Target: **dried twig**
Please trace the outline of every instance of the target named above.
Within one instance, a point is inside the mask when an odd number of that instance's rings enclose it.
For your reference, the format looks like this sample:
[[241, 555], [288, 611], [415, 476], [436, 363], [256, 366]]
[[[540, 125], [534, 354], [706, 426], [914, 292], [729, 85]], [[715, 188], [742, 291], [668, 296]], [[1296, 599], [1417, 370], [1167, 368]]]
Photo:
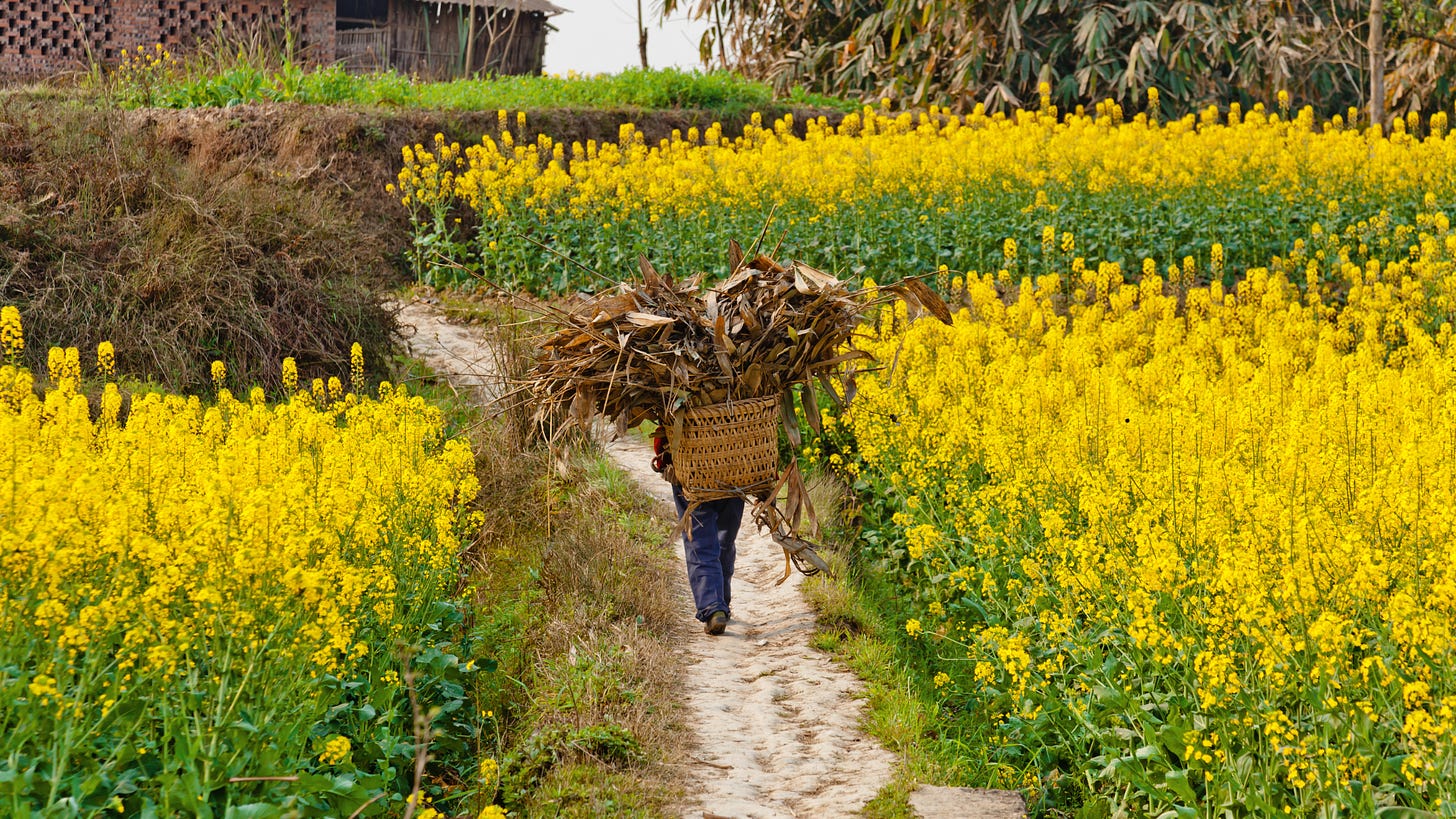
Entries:
[[350, 814], [349, 819], [356, 819], [363, 814], [364, 810], [368, 808], [370, 805], [384, 797], [386, 794], [381, 792], [357, 808], [354, 812]]
[[418, 809], [422, 794], [421, 788], [426, 766], [429, 759], [429, 747], [433, 739], [433, 734], [429, 718], [421, 708], [414, 683], [416, 677], [415, 673], [409, 666], [409, 656], [404, 656], [405, 669], [402, 678], [405, 683], [413, 715], [413, 726], [416, 742], [415, 759], [412, 790], [406, 801], [403, 819], [411, 819]]

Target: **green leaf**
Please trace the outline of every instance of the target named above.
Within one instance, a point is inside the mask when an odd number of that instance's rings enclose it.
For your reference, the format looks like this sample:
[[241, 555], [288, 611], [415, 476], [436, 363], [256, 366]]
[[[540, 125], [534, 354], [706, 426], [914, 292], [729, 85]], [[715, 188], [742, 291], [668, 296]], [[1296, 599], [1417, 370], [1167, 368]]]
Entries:
[[1189, 782], [1186, 771], [1170, 771], [1165, 774], [1165, 780], [1169, 787], [1183, 799], [1192, 804], [1196, 804], [1199, 800]]
[[1189, 732], [1189, 726], [1184, 721], [1166, 723], [1157, 731], [1157, 737], [1163, 747], [1166, 754], [1171, 757], [1182, 758], [1186, 743], [1183, 738]]
[[331, 790], [334, 786], [334, 779], [330, 776], [314, 773], [304, 773], [299, 776], [298, 785], [300, 789], [306, 792], [323, 792]]
[[283, 815], [280, 807], [267, 803], [251, 803], [243, 805], [233, 806], [227, 809], [225, 815], [226, 819], [269, 819]]
[[359, 785], [355, 776], [349, 773], [344, 773], [335, 778], [328, 792], [340, 795], [355, 795], [360, 789]]

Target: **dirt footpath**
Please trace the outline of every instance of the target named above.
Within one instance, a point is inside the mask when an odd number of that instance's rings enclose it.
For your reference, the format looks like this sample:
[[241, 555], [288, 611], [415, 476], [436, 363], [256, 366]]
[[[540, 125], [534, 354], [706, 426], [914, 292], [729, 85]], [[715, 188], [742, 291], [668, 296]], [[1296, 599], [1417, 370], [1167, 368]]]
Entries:
[[[684, 674], [683, 708], [696, 740], [695, 757], [684, 771], [684, 789], [694, 801], [684, 816], [699, 818], [841, 817], [855, 815], [890, 779], [895, 757], [859, 729], [863, 711], [860, 680], [809, 644], [815, 618], [797, 588], [803, 577], [796, 572], [782, 586], [773, 585], [784, 569], [782, 551], [748, 522], [740, 535], [733, 591], [734, 618], [723, 637], [707, 637], [693, 618], [684, 565], [670, 579], [682, 597], [684, 656], [690, 664]], [[416, 301], [399, 307], [409, 350], [458, 386], [470, 387], [484, 397], [495, 393], [493, 358], [479, 329], [450, 324], [430, 305]], [[615, 463], [646, 492], [659, 500], [664, 520], [672, 517], [670, 489], [650, 468], [650, 446], [631, 436], [605, 445]], [[672, 547], [681, 555], [680, 539]]]
[[[700, 809], [687, 814], [694, 817], [836, 817], [853, 815], [889, 781], [895, 757], [859, 729], [862, 712], [860, 680], [807, 643], [814, 631], [814, 616], [797, 588], [803, 577], [796, 572], [782, 585], [774, 586], [784, 567], [782, 550], [747, 521], [740, 535], [733, 591], [734, 618], [723, 636], [707, 637], [691, 618], [693, 609], [684, 570], [673, 579], [682, 592], [684, 617], [693, 628], [684, 635], [685, 648], [694, 662], [685, 680], [684, 704], [698, 738], [697, 757], [703, 764], [689, 789], [700, 794]], [[664, 515], [673, 514], [669, 485], [650, 470], [651, 447], [630, 436], [606, 445], [615, 463], [663, 505]]]
[[387, 303], [386, 307], [397, 311], [398, 320], [409, 353], [424, 362], [437, 373], [445, 377], [455, 389], [465, 388], [474, 394], [479, 401], [488, 402], [501, 394], [496, 357], [478, 327], [451, 323], [431, 304], [416, 299], [405, 303]]

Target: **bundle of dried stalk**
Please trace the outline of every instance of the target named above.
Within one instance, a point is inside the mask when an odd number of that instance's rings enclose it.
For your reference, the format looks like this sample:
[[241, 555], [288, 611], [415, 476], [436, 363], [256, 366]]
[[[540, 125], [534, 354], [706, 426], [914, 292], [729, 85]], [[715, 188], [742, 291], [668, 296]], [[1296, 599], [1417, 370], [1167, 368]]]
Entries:
[[[800, 445], [792, 391], [799, 384], [806, 420], [817, 430], [820, 422], [815, 383], [841, 406], [853, 397], [853, 367], [868, 355], [848, 344], [866, 311], [882, 302], [864, 298], [836, 278], [795, 260], [783, 265], [762, 254], [746, 257], [735, 241], [729, 247], [729, 277], [702, 293], [699, 276], [679, 281], [658, 273], [644, 256], [639, 260], [643, 281], [626, 283], [587, 300], [577, 310], [551, 310], [562, 328], [543, 343], [543, 353], [529, 381], [539, 424], [564, 416], [585, 428], [597, 414], [613, 420], [621, 433], [649, 419], [665, 426], [674, 453], [682, 443], [686, 410], [757, 399], [774, 398], [789, 441]], [[794, 566], [807, 575], [828, 569], [810, 541], [799, 535], [802, 512], [814, 513], [796, 463], [776, 475], [772, 469], [748, 479], [741, 469], [731, 468], [712, 486], [683, 487], [691, 503], [733, 495], [754, 501], [753, 519], [785, 550], [785, 580]], [[951, 316], [943, 301], [918, 279], [880, 288], [889, 298], [897, 296], [950, 324]], [[749, 449], [736, 452], [732, 463], [742, 463]]]
[[[836, 402], [845, 398], [830, 375], [868, 356], [865, 352], [845, 349], [866, 310], [874, 306], [835, 277], [796, 261], [781, 264], [764, 255], [745, 256], [735, 241], [729, 251], [730, 276], [703, 292], [699, 275], [679, 281], [658, 273], [644, 256], [640, 260], [641, 282], [627, 282], [590, 299], [573, 311], [554, 311], [562, 328], [543, 343], [543, 354], [529, 384], [540, 421], [564, 416], [586, 427], [595, 414], [613, 420], [621, 432], [650, 419], [677, 433], [684, 409], [752, 398], [787, 397], [793, 386], [800, 385], [809, 423], [818, 424], [813, 384], [816, 380]], [[910, 299], [948, 323], [950, 311], [921, 281], [909, 280], [882, 290]], [[794, 425], [791, 400], [780, 401], [786, 428]]]

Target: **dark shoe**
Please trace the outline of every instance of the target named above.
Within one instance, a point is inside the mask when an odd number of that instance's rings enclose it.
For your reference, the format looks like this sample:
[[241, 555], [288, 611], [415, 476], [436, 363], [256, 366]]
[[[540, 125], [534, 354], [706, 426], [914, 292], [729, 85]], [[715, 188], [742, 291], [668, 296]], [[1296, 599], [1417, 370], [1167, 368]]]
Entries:
[[705, 624], [704, 630], [707, 635], [717, 636], [723, 634], [726, 628], [729, 619], [726, 611], [715, 611], [708, 619]]

